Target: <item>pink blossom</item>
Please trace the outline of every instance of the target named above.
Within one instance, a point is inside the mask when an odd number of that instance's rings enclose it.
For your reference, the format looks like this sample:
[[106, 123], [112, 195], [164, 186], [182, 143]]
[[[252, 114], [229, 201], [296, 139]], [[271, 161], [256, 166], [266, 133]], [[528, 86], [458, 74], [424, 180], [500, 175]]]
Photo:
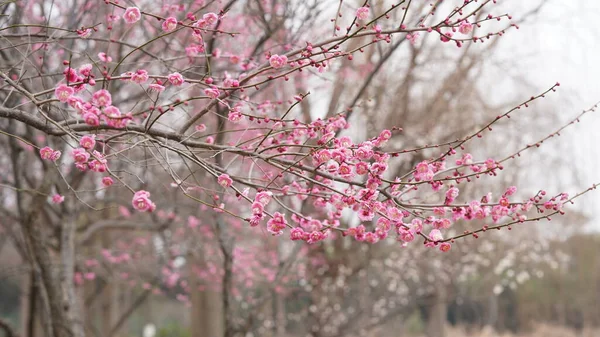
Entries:
[[432, 229], [429, 234], [429, 239], [435, 242], [442, 241], [443, 239], [443, 237], [440, 230], [436, 229]]
[[232, 180], [229, 175], [225, 174], [221, 174], [218, 178], [217, 180], [219, 185], [224, 186], [222, 187], [227, 188], [231, 186], [233, 181]]
[[64, 202], [65, 197], [59, 194], [54, 194], [52, 198], [52, 202], [56, 204], [62, 204], [60, 203]]
[[85, 39], [91, 35], [92, 31], [92, 29], [87, 28], [79, 30], [81, 29], [76, 30], [77, 33], [80, 38]]
[[47, 160], [55, 161], [59, 159], [61, 155], [61, 152], [57, 150], [56, 151], [51, 148], [47, 146], [40, 149], [40, 155], [42, 159]]
[[162, 27], [163, 31], [168, 32], [170, 32], [176, 29], [177, 27], [178, 22], [176, 18], [172, 17], [168, 17], [162, 24]]
[[278, 236], [276, 235], [280, 235], [283, 233], [283, 229], [287, 226], [287, 222], [285, 219], [284, 215], [278, 212], [274, 212], [272, 220], [271, 218], [267, 223], [267, 230], [272, 234]]
[[149, 88], [151, 91], [162, 92], [166, 89], [165, 88], [164, 86], [157, 83], [153, 83], [149, 85]]
[[444, 204], [447, 205], [451, 204], [456, 198], [459, 194], [459, 189], [455, 187], [451, 187], [446, 193], [445, 201]]
[[204, 92], [209, 98], [214, 99], [218, 98], [220, 93], [218, 89], [216, 88], [208, 88], [204, 90]]
[[448, 252], [451, 248], [451, 244], [448, 242], [445, 242], [441, 243], [439, 248], [440, 250], [440, 251], [444, 252]]
[[305, 239], [304, 238], [305, 233], [303, 229], [299, 227], [294, 227], [290, 232], [290, 239], [294, 241], [301, 240]]
[[357, 19], [361, 20], [365, 20], [368, 19], [370, 10], [369, 9], [368, 7], [361, 7], [357, 9], [356, 14]]
[[61, 102], [65, 103], [74, 93], [74, 89], [63, 84], [58, 85], [55, 90], [55, 95], [58, 99]]
[[90, 156], [90, 155], [85, 149], [81, 148], [76, 148], [72, 150], [72, 155], [76, 163], [85, 163], [89, 160]]
[[176, 73], [172, 73], [167, 76], [168, 80], [171, 84], [175, 86], [179, 86], [183, 84], [184, 83], [184, 79], [182, 75], [180, 73], [174, 72]]
[[108, 106], [112, 104], [112, 99], [111, 95], [107, 90], [103, 89], [94, 93], [92, 97], [92, 100], [94, 104], [100, 107], [103, 107]]
[[466, 35], [471, 33], [473, 29], [473, 25], [465, 20], [466, 21], [462, 21], [459, 26], [458, 29], [460, 33]]
[[202, 132], [206, 131], [206, 125], [204, 124], [200, 124], [195, 126], [195, 130], [199, 132]]
[[104, 62], [110, 62], [112, 61], [112, 57], [108, 56], [106, 53], [102, 52], [101, 51], [98, 55], [99, 59]]
[[75, 70], [69, 66], [63, 71], [64, 76], [65, 74], [65, 79], [69, 82], [76, 82], [80, 79], [79, 78]]
[[112, 178], [107, 176], [108, 177], [103, 177], [101, 182], [105, 187], [109, 187], [109, 186], [113, 185], [114, 182]]
[[443, 42], [449, 42], [451, 39], [453, 35], [453, 33], [452, 32], [448, 32], [441, 35], [440, 40]]
[[229, 112], [228, 119], [229, 121], [233, 123], [236, 123], [240, 121], [242, 117], [242, 114], [237, 110], [232, 110]]
[[88, 112], [83, 115], [83, 118], [86, 124], [94, 126], [98, 126], [99, 124], [99, 119], [97, 115], [93, 113], [89, 112]]
[[411, 242], [415, 239], [414, 233], [413, 233], [410, 231], [403, 228], [402, 227], [399, 233], [398, 238], [398, 239], [406, 243]]
[[125, 11], [124, 15], [123, 16], [124, 21], [129, 24], [132, 24], [140, 20], [141, 16], [141, 14], [140, 10], [136, 7], [128, 7]]
[[414, 176], [417, 181], [431, 181], [433, 178], [434, 174], [432, 170], [431, 165], [428, 164], [427, 161], [423, 161], [418, 164], [417, 165], [415, 171]]
[[78, 72], [82, 75], [86, 77], [88, 77], [92, 75], [92, 71], [93, 67], [91, 64], [85, 64], [81, 66], [80, 66], [78, 70]]
[[217, 14], [211, 12], [203, 15], [203, 20], [209, 25], [214, 25], [217, 21], [219, 18]]
[[263, 206], [264, 206], [268, 205], [271, 200], [273, 193], [269, 191], [263, 191], [258, 193], [257, 193], [255, 197], [255, 202], [257, 202]]
[[149, 78], [148, 73], [146, 70], [140, 69], [131, 75], [131, 80], [136, 83], [140, 84], [145, 83], [148, 79]]
[[144, 190], [140, 190], [135, 193], [132, 200], [132, 204], [133, 208], [141, 212], [147, 211], [152, 212], [156, 207], [154, 203], [150, 200], [150, 193]]
[[270, 57], [269, 62], [272, 67], [276, 69], [284, 67], [288, 61], [287, 56], [283, 55], [280, 56], [280, 55], [275, 54]]

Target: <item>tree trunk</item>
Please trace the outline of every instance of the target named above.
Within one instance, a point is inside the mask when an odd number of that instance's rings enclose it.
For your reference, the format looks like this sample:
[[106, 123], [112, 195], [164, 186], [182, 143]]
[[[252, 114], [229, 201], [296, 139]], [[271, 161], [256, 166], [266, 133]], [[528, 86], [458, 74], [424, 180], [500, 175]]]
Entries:
[[429, 337], [445, 337], [445, 328], [447, 313], [447, 296], [445, 288], [441, 285], [436, 285], [436, 289], [435, 292], [431, 298], [431, 301], [428, 312], [428, 316], [426, 328], [426, 335]]
[[225, 335], [224, 325], [222, 294], [220, 291], [209, 290], [199, 291], [196, 287], [192, 292], [191, 303], [192, 301], [191, 334], [194, 337], [221, 337]]

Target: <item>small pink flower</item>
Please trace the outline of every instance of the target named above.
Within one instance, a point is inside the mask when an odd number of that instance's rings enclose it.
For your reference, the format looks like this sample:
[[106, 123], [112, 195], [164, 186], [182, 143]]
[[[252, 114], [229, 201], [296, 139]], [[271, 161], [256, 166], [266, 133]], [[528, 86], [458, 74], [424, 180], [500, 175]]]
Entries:
[[217, 14], [211, 12], [203, 15], [203, 20], [207, 23], [205, 24], [211, 25], [215, 24], [218, 20], [219, 19]]
[[195, 130], [199, 132], [203, 132], [207, 129], [205, 124], [200, 124], [195, 126]]
[[435, 242], [443, 240], [443, 237], [440, 230], [436, 229], [432, 229], [429, 234], [429, 239]]
[[80, 146], [84, 148], [85, 149], [90, 150], [94, 148], [96, 143], [95, 139], [95, 135], [85, 135], [87, 136], [83, 136], [80, 141]]
[[98, 55], [99, 59], [104, 62], [110, 62], [112, 61], [112, 57], [108, 56], [106, 53], [102, 52], [101, 51]]
[[180, 73], [174, 72], [176, 73], [169, 74], [167, 77], [170, 83], [175, 86], [179, 86], [183, 84], [184, 83], [184, 79], [182, 75]]
[[107, 187], [112, 186], [114, 182], [112, 178], [107, 176], [108, 177], [103, 177], [102, 180], [102, 184]]
[[168, 32], [170, 32], [176, 29], [177, 27], [178, 22], [176, 18], [172, 17], [168, 17], [162, 24], [162, 27], [163, 31]]
[[77, 148], [72, 150], [72, 155], [75, 162], [80, 163], [85, 163], [89, 160], [90, 156], [90, 155], [85, 149], [81, 148]]
[[303, 229], [299, 227], [294, 227], [290, 232], [290, 239], [294, 241], [301, 240], [303, 240], [305, 235], [305, 233]]
[[242, 115], [239, 111], [235, 110], [231, 110], [233, 111], [230, 111], [228, 116], [228, 120], [233, 123], [236, 123], [240, 121], [242, 117]]
[[133, 208], [137, 210], [142, 212], [147, 211], [152, 212], [156, 207], [154, 203], [150, 200], [150, 193], [144, 190], [140, 190], [135, 193], [132, 200], [132, 204]]
[[275, 54], [270, 57], [269, 62], [272, 67], [276, 69], [284, 67], [288, 61], [287, 56], [283, 55], [279, 55]]
[[220, 92], [219, 91], [217, 88], [208, 88], [204, 90], [204, 92], [208, 97], [212, 99], [217, 99], [215, 98], [219, 97]]
[[229, 175], [225, 174], [223, 174], [219, 176], [217, 180], [219, 185], [224, 186], [222, 187], [227, 188], [231, 186], [233, 181], [232, 180]]
[[88, 112], [83, 115], [83, 118], [86, 124], [94, 126], [98, 126], [99, 124], [99, 119], [97, 115], [93, 113], [89, 112]]
[[80, 66], [78, 70], [78, 72], [82, 75], [86, 77], [89, 77], [92, 73], [93, 66], [90, 64], [85, 64], [81, 66]]
[[54, 194], [52, 198], [52, 202], [56, 204], [60, 204], [65, 201], [64, 200], [65, 198], [59, 194]]
[[74, 69], [69, 66], [63, 71], [64, 76], [65, 74], [65, 79], [69, 82], [77, 82], [79, 79], [79, 77], [78, 77], [75, 69]]
[[462, 34], [466, 35], [471, 33], [473, 29], [473, 25], [470, 23], [466, 21], [462, 21], [458, 28], [459, 32]]
[[107, 90], [103, 89], [98, 91], [93, 94], [92, 100], [94, 104], [100, 107], [103, 107], [108, 106], [112, 104], [112, 99], [111, 95]]
[[74, 93], [74, 89], [63, 84], [60, 84], [60, 85], [56, 87], [55, 92], [56, 97], [60, 100], [59, 101], [64, 103], [68, 101], [68, 100]]
[[451, 187], [446, 193], [446, 196], [444, 204], [447, 205], [451, 204], [456, 198], [459, 194], [459, 189], [455, 187]]
[[368, 19], [369, 15], [369, 8], [367, 7], [361, 7], [357, 9], [356, 13], [356, 17], [360, 20], [364, 20]]
[[42, 159], [47, 160], [55, 161], [59, 159], [61, 155], [61, 151], [56, 151], [51, 148], [47, 146], [40, 149], [40, 155]]
[[165, 87], [161, 85], [156, 83], [153, 83], [149, 85], [149, 88], [151, 91], [162, 92], [165, 90]]
[[77, 33], [79, 37], [83, 38], [81, 39], [85, 39], [87, 38], [91, 35], [92, 31], [92, 29], [87, 28], [85, 29], [80, 29], [76, 30]]
[[444, 242], [440, 244], [440, 251], [444, 252], [448, 252], [451, 248], [451, 244], [447, 242]]
[[136, 7], [128, 7], [125, 11], [123, 18], [128, 24], [132, 24], [140, 20], [141, 16], [141, 14], [140, 10]]
[[441, 35], [440, 40], [443, 42], [449, 42], [451, 39], [453, 35], [453, 33], [452, 32], [448, 32]]
[[148, 72], [146, 70], [140, 69], [131, 75], [131, 80], [136, 83], [141, 84], [147, 81], [149, 77], [148, 74]]

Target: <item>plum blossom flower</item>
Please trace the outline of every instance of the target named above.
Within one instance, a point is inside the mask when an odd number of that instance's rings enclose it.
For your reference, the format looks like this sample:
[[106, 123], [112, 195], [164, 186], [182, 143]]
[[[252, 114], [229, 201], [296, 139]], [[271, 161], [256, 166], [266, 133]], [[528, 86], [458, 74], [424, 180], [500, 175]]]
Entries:
[[417, 164], [414, 176], [417, 181], [428, 181], [432, 180], [434, 175], [431, 165], [428, 164], [427, 161], [423, 161], [418, 164]]
[[165, 88], [164, 86], [157, 83], [153, 83], [149, 85], [149, 88], [151, 91], [162, 92], [166, 89]]
[[94, 126], [98, 126], [99, 124], [99, 119], [97, 115], [91, 112], [86, 112], [88, 113], [84, 113], [83, 118], [86, 124]]
[[179, 73], [175, 72], [168, 75], [167, 78], [170, 83], [175, 86], [179, 86], [183, 84], [184, 83], [184, 79], [182, 75]]
[[470, 23], [466, 21], [462, 21], [459, 26], [458, 29], [460, 33], [466, 35], [471, 33], [473, 29], [473, 25]]
[[444, 240], [440, 230], [436, 229], [432, 229], [429, 234], [429, 239], [435, 242]]
[[356, 14], [357, 19], [361, 20], [365, 20], [368, 19], [369, 15], [369, 8], [367, 7], [361, 7], [357, 9]]
[[80, 163], [85, 163], [89, 160], [90, 156], [90, 155], [85, 149], [81, 148], [76, 148], [72, 150], [72, 155], [75, 162]]
[[90, 150], [94, 148], [96, 143], [95, 140], [95, 135], [85, 135], [87, 136], [83, 136], [80, 141], [80, 146], [84, 148], [85, 149]]
[[231, 186], [233, 181], [232, 180], [229, 175], [225, 174], [221, 174], [217, 179], [218, 184], [224, 187], [225, 188], [227, 188]]
[[220, 92], [219, 91], [217, 88], [208, 88], [204, 90], [204, 92], [208, 97], [212, 99], [217, 99], [215, 98], [219, 97]]
[[149, 78], [148, 73], [146, 70], [140, 69], [131, 75], [131, 80], [136, 83], [140, 84], [146, 82], [148, 79]]
[[270, 57], [269, 62], [272, 67], [276, 69], [284, 67], [288, 61], [287, 56], [283, 55], [279, 55], [275, 54]]
[[59, 101], [64, 103], [68, 101], [68, 100], [74, 93], [74, 89], [66, 85], [62, 84], [60, 84], [60, 85], [56, 87], [55, 92], [56, 97], [60, 100]]
[[78, 72], [82, 75], [86, 77], [88, 77], [92, 75], [92, 71], [93, 67], [91, 64], [83, 64], [85, 65], [81, 65], [78, 69]]
[[107, 90], [103, 89], [94, 93], [92, 97], [92, 100], [94, 104], [100, 107], [110, 106], [112, 103], [112, 99], [111, 95]]
[[210, 12], [203, 15], [203, 19], [206, 23], [208, 25], [212, 25], [216, 23], [218, 19], [218, 15], [214, 13]]
[[172, 17], [168, 17], [162, 24], [162, 27], [163, 31], [168, 32], [170, 32], [176, 29], [178, 23], [176, 18]]
[[141, 212], [146, 212], [144, 211], [153, 212], [156, 207], [156, 206], [150, 199], [150, 193], [144, 190], [142, 190], [135, 192], [135, 193], [132, 200], [132, 204], [133, 208]]
[[267, 222], [267, 229], [271, 234], [276, 235], [274, 236], [280, 235], [283, 233], [283, 229], [287, 226], [287, 222], [283, 214], [279, 213], [280, 212], [276, 212], [272, 215], [274, 216]]
[[106, 62], [110, 62], [112, 61], [112, 57], [108, 56], [106, 53], [102, 52], [100, 52], [99, 54], [98, 52], [98, 57], [101, 61]]
[[40, 155], [42, 159], [47, 160], [55, 161], [59, 159], [61, 155], [61, 152], [57, 150], [53, 150], [53, 149], [47, 146], [40, 149]]
[[138, 7], [128, 7], [125, 11], [123, 18], [127, 24], [132, 24], [140, 20], [141, 16], [141, 13]]
[[233, 123], [236, 123], [240, 121], [242, 117], [242, 114], [236, 109], [230, 111], [228, 116], [228, 120]]
[[451, 248], [451, 244], [448, 242], [444, 242], [440, 244], [440, 251], [444, 252], [448, 252]]
[[65, 197], [59, 194], [56, 194], [52, 196], [52, 202], [56, 204], [62, 204], [60, 203], [64, 202]]
[[113, 185], [114, 182], [112, 178], [107, 176], [108, 177], [103, 177], [101, 181], [104, 186], [108, 187], [112, 185]]
[[446, 193], [445, 200], [444, 204], [447, 205], [451, 204], [456, 198], [457, 197], [459, 193], [459, 189], [455, 187], [451, 187]]

